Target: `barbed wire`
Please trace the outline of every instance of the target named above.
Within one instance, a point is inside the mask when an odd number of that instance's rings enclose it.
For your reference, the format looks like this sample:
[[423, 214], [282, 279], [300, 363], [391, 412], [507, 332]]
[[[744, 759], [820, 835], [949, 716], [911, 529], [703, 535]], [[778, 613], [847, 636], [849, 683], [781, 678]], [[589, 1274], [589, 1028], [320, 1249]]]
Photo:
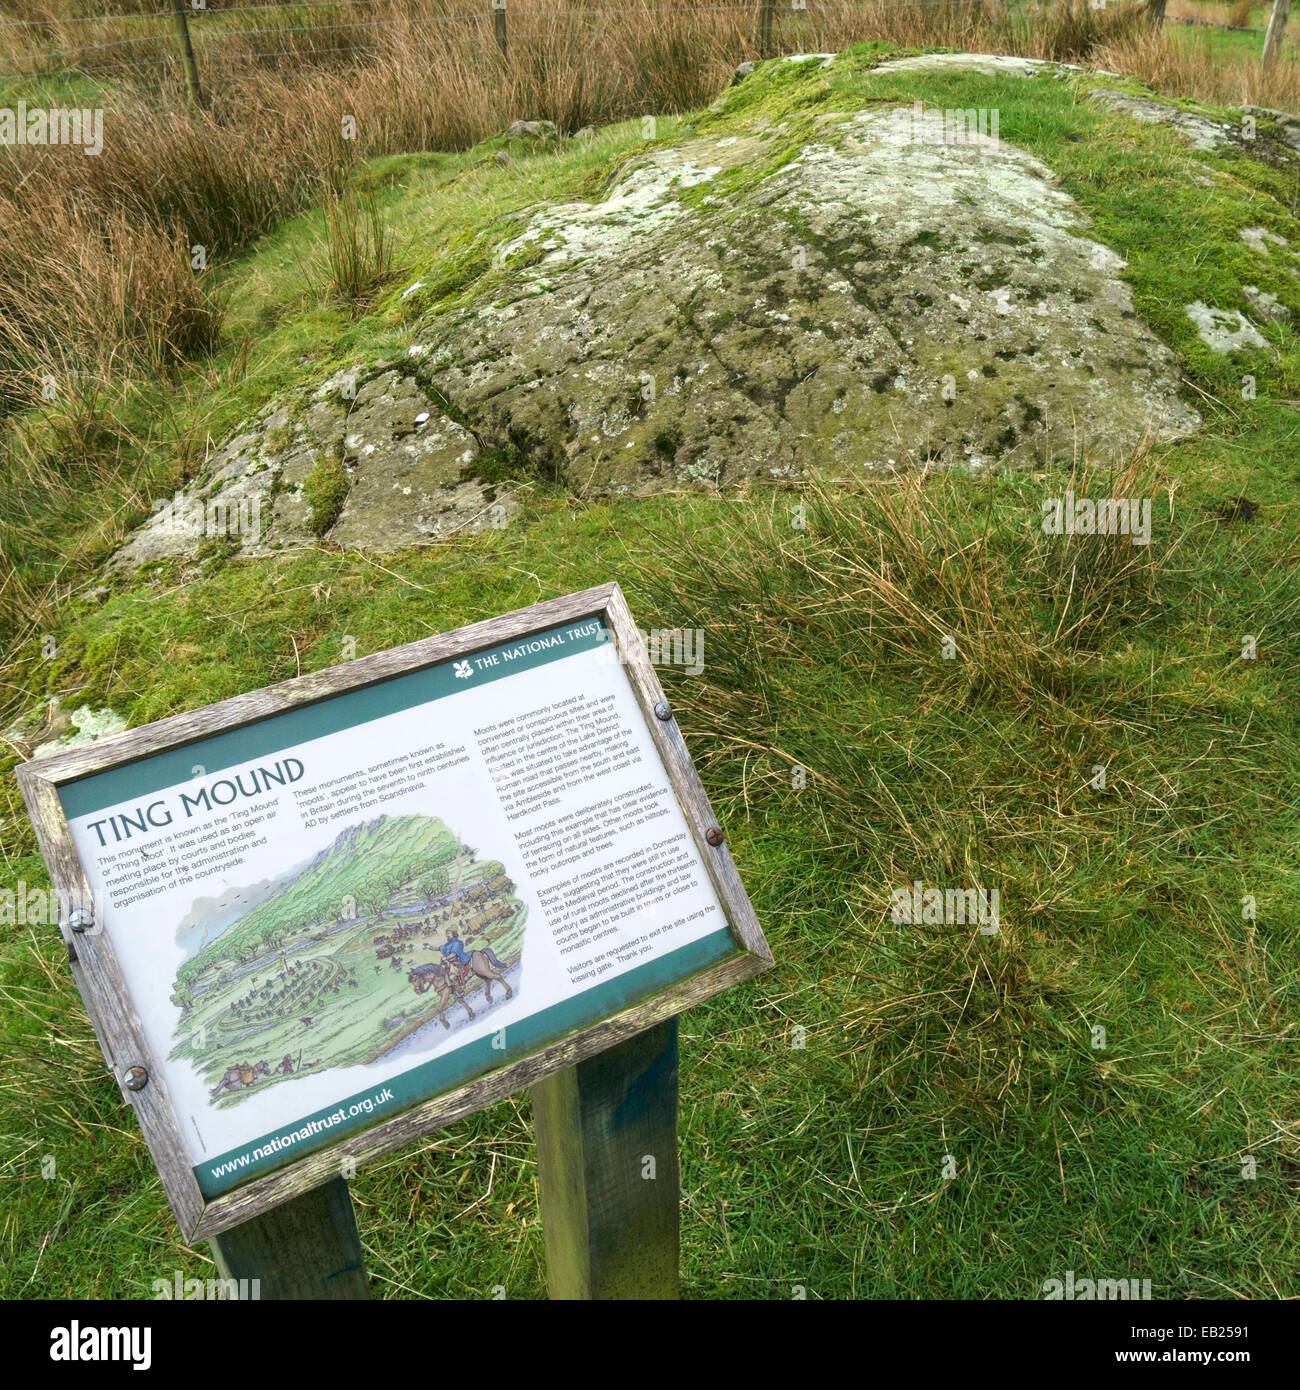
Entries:
[[[203, 31], [200, 27], [192, 33], [191, 39], [204, 41], [242, 37], [268, 37], [280, 34], [335, 31], [358, 27], [421, 25], [467, 22], [485, 23], [495, 12], [488, 9], [448, 15], [427, 16], [405, 15], [398, 19], [290, 26], [268, 25], [252, 29]], [[656, 14], [679, 13], [685, 17], [702, 12], [754, 12], [755, 3], [733, 3], [680, 7], [585, 7], [581, 9], [512, 11], [515, 23], [563, 18], [580, 20], [608, 16], [624, 18], [630, 14]], [[64, 54], [101, 51], [149, 42], [170, 40], [172, 36], [163, 30], [143, 35], [128, 36], [104, 43], [86, 44], [67, 49], [51, 49], [16, 55], [3, 60], [13, 63], [56, 57]], [[236, 7], [245, 12], [267, 9], [326, 8], [322, 0], [303, 0], [302, 5], [252, 6]], [[859, 9], [878, 4], [880, 0], [859, 0], [849, 3], [817, 4], [817, 9]], [[338, 3], [394, 3], [394, 0], [328, 0], [329, 8]], [[908, 0], [917, 4], [952, 3], [952, 0]]]
[[[243, 38], [265, 39], [304, 33], [322, 37], [340, 32], [470, 23], [482, 26], [497, 12], [486, 7], [475, 11], [436, 15], [403, 15], [390, 19], [374, 19], [292, 25], [274, 24], [242, 29], [207, 29], [196, 25], [191, 36], [197, 47]], [[610, 18], [620, 20], [635, 14], [692, 16], [701, 13], [755, 13], [761, 0], [744, 3], [715, 3], [696, 5], [585, 6], [581, 8], [509, 10], [514, 26], [561, 19], [581, 23]], [[50, 77], [56, 69], [15, 67], [20, 63], [48, 62], [70, 56], [133, 48], [141, 44], [169, 45], [175, 36], [161, 29], [149, 33], [125, 36], [109, 41], [0, 57], [0, 77]], [[280, 0], [275, 4], [214, 7], [191, 12], [193, 16], [238, 13], [277, 13], [307, 9], [337, 9], [346, 5], [401, 5], [405, 0]], [[773, 10], [807, 19], [826, 13], [882, 9], [882, 0], [810, 0], [797, 7], [779, 0]], [[0, 21], [0, 28], [42, 23], [104, 22], [140, 18], [175, 18], [169, 10], [109, 16], [82, 16], [63, 21]], [[986, 0], [897, 0], [898, 10], [942, 5], [954, 9], [985, 4]], [[87, 76], [106, 75], [117, 69], [151, 67], [124, 59], [113, 59], [95, 74], [69, 63], [56, 70], [85, 71]], [[1264, 32], [1180, 15], [1171, 22], [1223, 30], [1256, 33]], [[246, 54], [250, 57], [275, 57], [281, 54], [263, 51]], [[357, 45], [349, 45], [347, 52], [363, 52]], [[291, 48], [283, 56], [294, 56]]]
[[[237, 13], [264, 13], [291, 10], [371, 4], [402, 5], [410, 0], [276, 0], [268, 4], [206, 5], [198, 11], [187, 6], [187, 19], [201, 20], [203, 16]], [[0, 29], [12, 27], [61, 27], [68, 24], [87, 23], [101, 24], [148, 19], [176, 19], [174, 10], [127, 12], [121, 14], [72, 16], [60, 19], [0, 20]], [[671, 10], [687, 14], [711, 10], [756, 9], [760, 0], [751, 0], [750, 4], [690, 4], [632, 7], [606, 10], [589, 7], [584, 11], [549, 11], [554, 13], [596, 12], [605, 13], [663, 13]], [[879, 8], [891, 2], [899, 9], [942, 5], [951, 8], [987, 6], [992, 0], [857, 0], [856, 3], [819, 7], [824, 8]], [[511, 9], [507, 12], [514, 16], [544, 14], [547, 10]], [[1027, 5], [1035, 4], [1035, 0], [1022, 0]]]
[[[49, 18], [26, 20], [17, 19], [0, 21], [0, 28], [29, 27], [60, 27], [67, 24], [86, 23], [108, 23], [141, 18], [174, 18], [174, 11], [156, 11], [154, 12], [131, 12], [115, 15], [96, 15], [72, 16], [56, 19]], [[332, 0], [333, 3], [346, 3], [348, 0]], [[258, 6], [249, 6], [245, 8], [262, 8]]]
[[[207, 5], [197, 10], [187, 7], [186, 18], [192, 21], [201, 21], [204, 16], [238, 13], [275, 13], [287, 10], [322, 8], [337, 8], [347, 5], [381, 4], [390, 6], [404, 4], [407, 0], [282, 0], [278, 3], [263, 5]], [[73, 16], [61, 19], [21, 20], [0, 20], [0, 29], [16, 27], [61, 27], [68, 24], [87, 23], [108, 24], [148, 19], [175, 20], [175, 11], [152, 11], [105, 15]], [[755, 5], [725, 4], [709, 4], [672, 7], [650, 7], [603, 11], [611, 13], [662, 12], [667, 8], [679, 8], [683, 14], [709, 10], [752, 9]], [[511, 15], [554, 13], [580, 13], [584, 11], [512, 10]], [[902, 0], [902, 3], [924, 4], [931, 3], [952, 3], [952, 0]], [[432, 20], [465, 18], [474, 16], [453, 15], [426, 17]], [[475, 13], [492, 14], [497, 11], [486, 9]], [[880, 2], [880, 0], [860, 0], [863, 4]], [[968, 3], [984, 3], [986, 0], [967, 0]]]
[[[79, 79], [101, 81], [126, 69], [159, 77], [170, 74], [172, 70], [180, 71], [180, 56], [178, 52], [164, 51], [155, 62], [122, 61], [109, 69], [96, 69], [74, 66], [53, 70], [28, 70], [0, 75], [6, 78], [19, 76], [28, 77], [49, 85], [68, 85]], [[359, 45], [340, 49], [335, 56], [342, 61], [355, 56], [391, 53], [391, 49], [376, 45]], [[240, 56], [252, 58], [271, 58], [289, 61], [302, 56], [300, 52], [286, 49], [245, 52]], [[116, 104], [108, 114], [119, 115], [152, 108]], [[481, 48], [479, 41], [468, 39], [451, 39], [446, 45]], [[0, 154], [8, 154], [10, 146], [0, 145]], [[321, 59], [332, 56], [322, 52]]]

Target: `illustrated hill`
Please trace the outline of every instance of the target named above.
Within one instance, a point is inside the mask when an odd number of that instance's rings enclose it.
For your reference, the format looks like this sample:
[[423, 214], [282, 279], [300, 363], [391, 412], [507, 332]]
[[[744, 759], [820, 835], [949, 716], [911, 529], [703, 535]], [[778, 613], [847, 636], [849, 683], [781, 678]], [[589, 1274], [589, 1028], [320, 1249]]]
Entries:
[[218, 961], [240, 961], [253, 958], [284, 944], [293, 936], [330, 927], [347, 918], [379, 912], [397, 890], [453, 860], [463, 847], [441, 821], [420, 816], [382, 817], [342, 831], [333, 843], [302, 867], [294, 870], [266, 900], [223, 932], [178, 971], [178, 978], [189, 981]]

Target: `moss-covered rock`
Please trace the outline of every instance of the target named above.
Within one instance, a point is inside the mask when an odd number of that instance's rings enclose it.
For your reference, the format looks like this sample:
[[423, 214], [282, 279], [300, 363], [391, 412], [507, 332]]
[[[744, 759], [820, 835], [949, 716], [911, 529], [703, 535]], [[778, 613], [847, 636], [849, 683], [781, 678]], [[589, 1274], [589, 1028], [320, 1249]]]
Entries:
[[543, 251], [495, 299], [431, 319], [417, 373], [495, 435], [510, 431], [544, 442], [572, 489], [585, 494], [649, 492], [686, 485], [867, 473], [929, 462], [975, 468], [1072, 456], [1081, 448], [1115, 460], [1150, 432], [1172, 439], [1196, 429], [1199, 417], [1179, 399], [1175, 358], [1135, 316], [1120, 257], [1087, 236], [1084, 220], [1043, 163], [991, 137], [927, 144], [908, 109], [894, 108], [823, 120], [820, 135], [782, 163], [778, 133], [693, 139], [634, 162], [602, 201], [542, 209], [498, 254], [499, 264], [530, 249]]
[[[130, 539], [119, 565], [201, 552], [176, 517], [197, 508], [260, 509], [256, 524], [221, 553], [253, 556], [320, 541], [378, 551], [506, 524], [520, 483], [560, 484], [577, 496], [617, 496], [831, 477], [848, 481], [918, 466], [982, 470], [1087, 458], [1118, 464], [1146, 440], [1178, 440], [1199, 429], [1198, 406], [1250, 379], [1290, 392], [1297, 269], [1287, 191], [1295, 182], [1294, 122], [1274, 112], [1235, 113], [1157, 99], [1133, 80], [1063, 65], [989, 55], [877, 52], [866, 46], [841, 55], [802, 55], [761, 65], [663, 140], [540, 141], [526, 159], [563, 177], [537, 179], [535, 204], [510, 194], [512, 174], [471, 153], [452, 181], [474, 175], [480, 214], [445, 228], [418, 272], [332, 348], [343, 369], [280, 396], [215, 452], [193, 484]], [[1182, 219], [1195, 208], [1220, 255], [1206, 256], [1158, 219], [1166, 203]], [[1239, 330], [1230, 340], [1204, 333], [1199, 308]], [[1144, 240], [1153, 226], [1182, 253], [1155, 256]], [[328, 473], [331, 507], [310, 495]]]

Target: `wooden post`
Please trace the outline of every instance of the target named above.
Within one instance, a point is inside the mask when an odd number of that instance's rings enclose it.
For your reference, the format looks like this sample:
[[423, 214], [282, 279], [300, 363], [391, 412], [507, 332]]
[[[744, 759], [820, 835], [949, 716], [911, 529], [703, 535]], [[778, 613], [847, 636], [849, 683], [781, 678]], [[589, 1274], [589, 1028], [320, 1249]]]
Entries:
[[262, 1300], [368, 1300], [371, 1295], [349, 1190], [340, 1176], [213, 1238], [210, 1242], [222, 1279], [259, 1280]]
[[760, 25], [759, 44], [760, 58], [765, 59], [771, 58], [772, 32], [775, 0], [760, 0]]
[[196, 62], [189, 33], [184, 0], [173, 0], [174, 19], [181, 47], [188, 99], [199, 106], [203, 104]]
[[678, 1073], [678, 1021], [675, 1016], [621, 1044], [539, 1082], [531, 1091], [538, 1160], [541, 1212], [551, 1299], [674, 1299], [679, 1297], [679, 1222], [680, 1182], [677, 1143]]
[[1147, 7], [1148, 17], [1153, 24], [1159, 26], [1163, 25], [1167, 0], [1148, 0]]
[[1292, 0], [1275, 0], [1266, 33], [1260, 71], [1265, 74], [1272, 70], [1279, 58], [1285, 29]]
[[503, 58], [507, 56], [507, 29], [506, 6], [505, 0], [492, 0], [494, 32], [497, 45]]

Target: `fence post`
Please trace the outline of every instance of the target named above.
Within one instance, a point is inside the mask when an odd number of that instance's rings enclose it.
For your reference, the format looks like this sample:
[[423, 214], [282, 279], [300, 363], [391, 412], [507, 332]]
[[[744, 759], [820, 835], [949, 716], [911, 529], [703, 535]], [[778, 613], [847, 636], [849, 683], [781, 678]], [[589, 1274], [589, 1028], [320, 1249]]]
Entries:
[[173, 0], [174, 19], [181, 47], [188, 99], [195, 104], [202, 105], [203, 100], [199, 82], [198, 71], [189, 33], [184, 0]]
[[1279, 59], [1285, 29], [1292, 0], [1275, 0], [1266, 34], [1261, 62], [1261, 73], [1268, 74]]
[[259, 1280], [262, 1300], [368, 1300], [371, 1294], [347, 1182], [339, 1177], [214, 1237], [210, 1243], [222, 1279]]
[[775, 0], [760, 0], [760, 19], [759, 50], [761, 59], [768, 59], [771, 55], [772, 29]]
[[531, 1092], [537, 1151], [540, 1201], [550, 1297], [559, 1300], [663, 1300], [679, 1298], [678, 1024], [676, 1016], [537, 1084]]
[[506, 0], [491, 0], [493, 13], [494, 32], [497, 45], [503, 58], [507, 55], [507, 33]]
[[1148, 17], [1152, 23], [1158, 26], [1163, 25], [1167, 0], [1148, 0], [1147, 7]]

